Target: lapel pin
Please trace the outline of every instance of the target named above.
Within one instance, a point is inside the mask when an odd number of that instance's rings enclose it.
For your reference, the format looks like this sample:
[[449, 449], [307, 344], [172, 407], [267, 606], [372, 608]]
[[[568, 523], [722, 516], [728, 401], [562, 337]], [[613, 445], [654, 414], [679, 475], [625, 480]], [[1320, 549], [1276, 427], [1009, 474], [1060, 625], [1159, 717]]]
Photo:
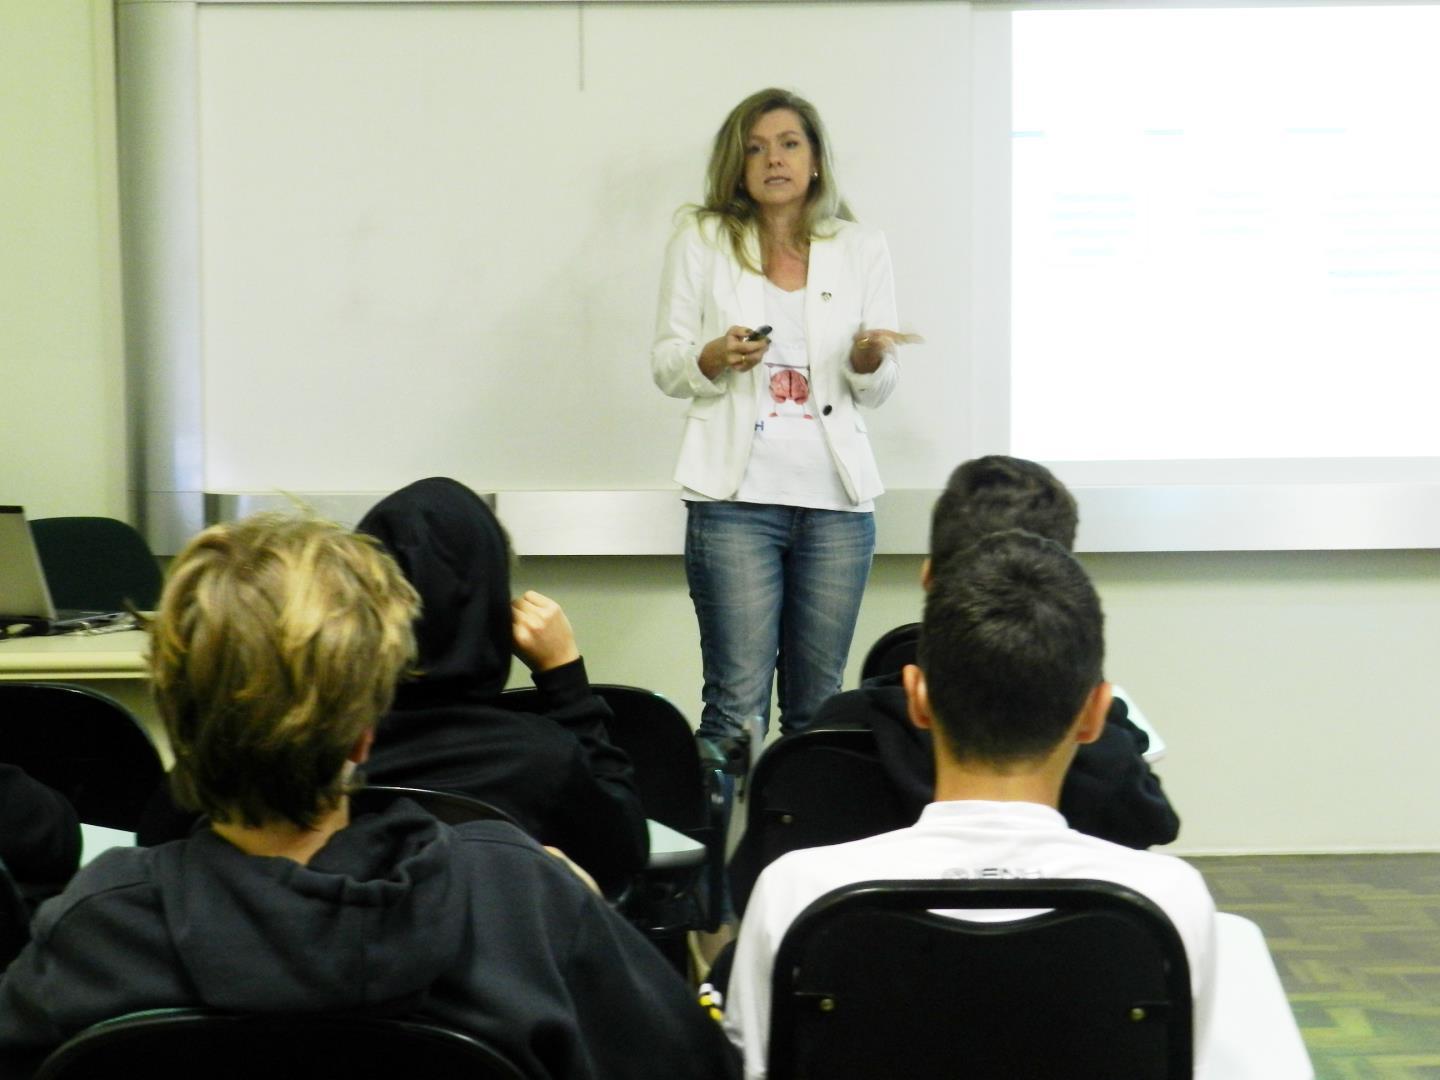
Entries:
[[821, 293], [821, 297], [822, 301], [826, 302], [830, 301], [832, 293], [825, 291]]

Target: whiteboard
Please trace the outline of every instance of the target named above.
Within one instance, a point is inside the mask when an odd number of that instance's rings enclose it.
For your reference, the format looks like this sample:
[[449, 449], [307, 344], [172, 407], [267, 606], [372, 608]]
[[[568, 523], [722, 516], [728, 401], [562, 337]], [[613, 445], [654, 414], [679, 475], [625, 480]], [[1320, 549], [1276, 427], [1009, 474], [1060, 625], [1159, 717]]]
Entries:
[[894, 487], [937, 487], [968, 450], [968, 4], [438, 4], [201, 4], [196, 25], [204, 485], [205, 491], [377, 492], [442, 472], [484, 491], [668, 488], [686, 403], [666, 398], [651, 383], [648, 361], [662, 253], [677, 207], [700, 197], [712, 134], [736, 101], [767, 84], [794, 88], [816, 103], [831, 131], [840, 183], [858, 217], [888, 234], [903, 327], [924, 332], [929, 344], [904, 352], [901, 389], [869, 422], [882, 470]]
[[[1010, 6], [940, 0], [907, 2], [593, 3], [118, 0], [122, 207], [127, 343], [139, 438], [135, 481], [150, 542], [164, 552], [230, 509], [292, 491], [315, 504], [354, 508], [421, 476], [448, 473], [497, 498], [528, 550], [553, 554], [678, 552], [682, 520], [670, 478], [685, 406], [654, 389], [647, 368], [661, 258], [678, 207], [700, 196], [711, 137], [732, 104], [764, 85], [791, 86], [816, 102], [830, 127], [841, 186], [860, 219], [886, 232], [894, 261], [901, 325], [929, 342], [903, 351], [901, 388], [868, 422], [888, 494], [877, 503], [878, 551], [924, 551], [928, 508], [952, 466], [971, 455], [1010, 448]], [[1082, 550], [1225, 550], [1440, 545], [1440, 458], [1368, 462], [1235, 460], [1222, 480], [1180, 461], [1051, 461], [1082, 503]]]

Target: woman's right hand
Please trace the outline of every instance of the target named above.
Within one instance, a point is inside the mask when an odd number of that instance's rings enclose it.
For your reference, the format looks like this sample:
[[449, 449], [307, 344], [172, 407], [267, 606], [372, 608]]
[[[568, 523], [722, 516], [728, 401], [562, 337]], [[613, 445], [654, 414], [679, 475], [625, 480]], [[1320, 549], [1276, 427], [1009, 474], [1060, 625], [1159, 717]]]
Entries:
[[747, 372], [759, 363], [771, 344], [768, 337], [753, 341], [745, 340], [752, 331], [749, 327], [731, 326], [724, 336], [712, 340], [703, 347], [698, 362], [700, 370], [708, 379], [715, 380], [723, 371]]

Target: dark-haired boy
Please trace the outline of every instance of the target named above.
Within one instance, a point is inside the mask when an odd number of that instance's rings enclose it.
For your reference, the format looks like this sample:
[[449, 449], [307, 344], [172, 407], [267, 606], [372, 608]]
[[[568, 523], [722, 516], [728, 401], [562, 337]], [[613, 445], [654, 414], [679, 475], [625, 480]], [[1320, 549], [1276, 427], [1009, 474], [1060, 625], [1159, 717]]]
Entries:
[[[1078, 508], [1072, 495], [1048, 469], [1035, 462], [1000, 454], [968, 460], [953, 471], [932, 512], [929, 558], [922, 573], [926, 588], [932, 575], [989, 533], [1020, 528], [1053, 541], [1072, 551], [1078, 525]], [[1142, 755], [1149, 745], [1147, 736], [1129, 718], [1127, 702], [1115, 697], [1098, 739], [1081, 747], [1061, 789], [1059, 808], [1072, 828], [1128, 847], [1143, 848], [1175, 840], [1181, 822]], [[864, 726], [874, 731], [880, 756], [903, 804], [916, 815], [931, 798], [933, 778], [931, 733], [910, 724], [899, 673], [868, 680], [861, 688], [834, 696], [823, 705], [815, 718], [816, 727]]]
[[913, 826], [846, 844], [795, 851], [781, 857], [761, 874], [742, 923], [726, 1009], [726, 1028], [745, 1054], [746, 1077], [765, 1077], [774, 953], [793, 919], [812, 901], [840, 885], [873, 879], [986, 877], [1093, 878], [1124, 884], [1153, 900], [1172, 919], [1185, 945], [1191, 970], [1197, 1065], [1206, 1046], [1214, 992], [1214, 904], [1198, 871], [1176, 858], [1117, 845], [1070, 829], [1057, 809], [1063, 780], [1079, 748], [1100, 737], [1112, 695], [1103, 677], [1103, 619], [1098, 597], [1083, 569], [1058, 543], [1014, 530], [985, 536], [959, 558], [937, 564], [927, 596], [919, 659], [902, 673], [912, 723], [935, 732], [935, 798]]

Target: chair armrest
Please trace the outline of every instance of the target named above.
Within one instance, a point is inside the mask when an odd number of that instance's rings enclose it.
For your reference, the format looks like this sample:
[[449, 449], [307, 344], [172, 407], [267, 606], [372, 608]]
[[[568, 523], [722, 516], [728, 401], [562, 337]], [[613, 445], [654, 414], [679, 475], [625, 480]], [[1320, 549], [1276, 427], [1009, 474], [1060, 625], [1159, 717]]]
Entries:
[[718, 930], [724, 914], [726, 881], [725, 870], [727, 828], [735, 789], [735, 778], [717, 767], [705, 764], [702, 768], [702, 783], [706, 800], [707, 864], [706, 908], [704, 914], [704, 927], [709, 933]]

